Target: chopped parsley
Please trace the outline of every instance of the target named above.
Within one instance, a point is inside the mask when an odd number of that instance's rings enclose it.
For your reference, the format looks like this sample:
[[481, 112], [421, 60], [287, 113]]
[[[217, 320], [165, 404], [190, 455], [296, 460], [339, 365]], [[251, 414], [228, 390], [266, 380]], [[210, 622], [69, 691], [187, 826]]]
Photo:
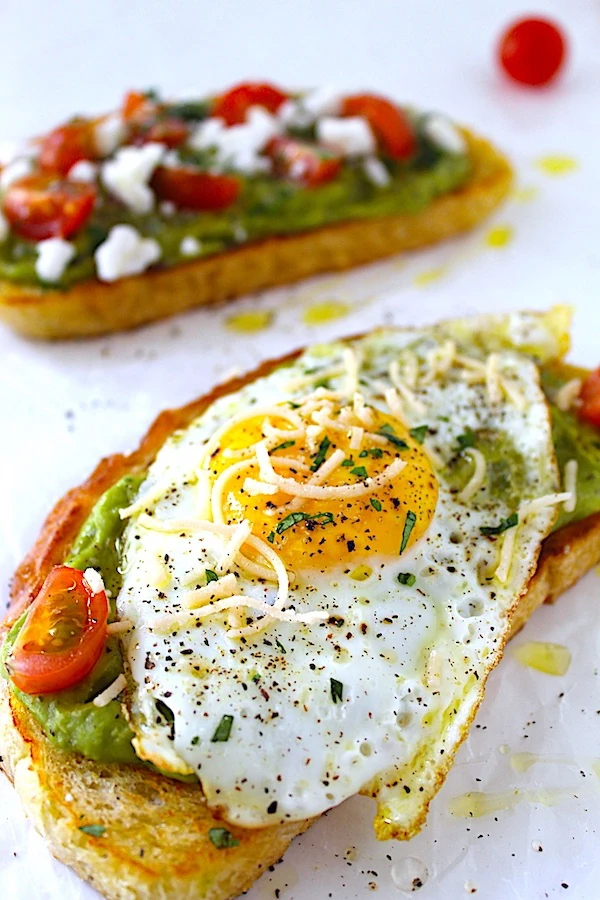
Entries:
[[400, 555], [405, 550], [411, 535], [413, 529], [417, 521], [417, 517], [415, 513], [411, 511], [407, 512], [403, 530], [400, 548]]
[[459, 452], [474, 446], [475, 442], [475, 435], [472, 429], [468, 428], [463, 434], [457, 436], [457, 443]]
[[234, 718], [232, 715], [223, 715], [211, 739], [211, 742], [227, 742], [230, 736], [231, 731]]
[[207, 585], [210, 583], [218, 580], [218, 576], [213, 570], [207, 569], [205, 571], [206, 577], [206, 581]]
[[341, 463], [342, 467], [349, 467], [354, 465], [354, 460], [351, 458], [347, 458]]
[[191, 745], [193, 746], [197, 746], [198, 745], [200, 740], [199, 736], [194, 736], [191, 741]]
[[367, 478], [368, 474], [366, 469], [363, 465], [352, 469], [351, 474], [356, 476], [360, 478]]
[[213, 845], [218, 849], [227, 849], [235, 847], [239, 845], [240, 841], [233, 836], [226, 828], [220, 827], [216, 827], [209, 829], [208, 836]]
[[267, 540], [271, 543], [273, 543], [275, 539], [275, 532], [271, 531], [267, 536]]
[[160, 699], [155, 700], [155, 705], [158, 712], [166, 721], [166, 722], [172, 726], [174, 725], [174, 714], [172, 710]]
[[410, 573], [399, 573], [397, 577], [400, 584], [408, 586], [412, 586], [416, 583], [416, 578], [414, 574]]
[[280, 639], [276, 639], [276, 645], [279, 650], [282, 654], [286, 654], [286, 650], [284, 646], [279, 640]]
[[410, 449], [407, 443], [396, 435], [393, 427], [386, 423], [382, 427], [377, 433], [379, 435], [385, 438], [399, 449]]
[[[276, 527], [277, 534], [281, 534], [290, 528], [301, 522], [313, 522], [322, 525], [333, 523], [334, 519], [333, 513], [329, 512], [324, 512], [312, 514], [301, 512], [293, 512], [280, 521]], [[269, 540], [271, 539], [269, 534]]]
[[373, 458], [381, 458], [383, 455], [383, 451], [380, 447], [371, 448], [362, 450], [359, 454], [359, 458], [364, 458], [369, 456]]
[[91, 824], [89, 825], [79, 826], [79, 830], [84, 833], [91, 836], [96, 837], [102, 837], [106, 831], [106, 827], [98, 824]]
[[412, 428], [409, 432], [410, 436], [420, 444], [423, 444], [424, 441], [429, 429], [428, 425], [423, 425]]
[[498, 535], [516, 526], [519, 521], [518, 513], [515, 512], [505, 519], [501, 519], [500, 523], [496, 526], [486, 526], [480, 527], [481, 534], [488, 536], [493, 536]]
[[370, 497], [370, 504], [376, 511], [380, 512], [382, 509], [382, 505], [380, 501], [376, 498], [372, 497], [371, 499]]
[[333, 678], [330, 678], [330, 682], [331, 696], [334, 703], [342, 702], [343, 694], [343, 683]]
[[286, 449], [291, 448], [289, 447], [295, 446], [296, 442], [295, 440], [289, 440], [281, 443], [273, 448], [270, 452], [273, 453], [279, 450]]
[[327, 451], [332, 443], [326, 435], [320, 443], [319, 448], [314, 458], [314, 460], [310, 468], [311, 472], [316, 472], [318, 470], [325, 460]]

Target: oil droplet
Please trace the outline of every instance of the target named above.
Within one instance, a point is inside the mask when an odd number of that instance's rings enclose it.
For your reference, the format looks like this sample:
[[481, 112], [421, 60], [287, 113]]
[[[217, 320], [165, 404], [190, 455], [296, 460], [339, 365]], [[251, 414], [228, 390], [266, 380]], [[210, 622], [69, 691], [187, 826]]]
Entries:
[[273, 312], [266, 310], [254, 310], [235, 314], [227, 318], [226, 323], [227, 327], [234, 331], [241, 333], [255, 333], [268, 327], [271, 323], [273, 319]]
[[349, 313], [351, 309], [350, 305], [341, 301], [331, 300], [314, 303], [303, 311], [303, 321], [308, 325], [317, 325], [326, 323], [344, 317]]
[[508, 225], [503, 226], [497, 226], [491, 229], [488, 232], [485, 239], [486, 244], [491, 248], [497, 249], [505, 247], [514, 239], [514, 229]]
[[563, 675], [568, 671], [571, 661], [571, 654], [568, 648], [562, 645], [549, 642], [538, 642], [532, 641], [515, 648], [513, 652], [516, 658], [522, 665], [527, 666], [547, 674], [559, 676]]
[[510, 762], [511, 767], [516, 774], [524, 774], [535, 764], [541, 760], [541, 758], [535, 754], [524, 752], [523, 753], [515, 754], [511, 757]]
[[393, 865], [391, 872], [392, 882], [397, 889], [405, 893], [412, 893], [418, 891], [425, 885], [429, 877], [429, 873], [423, 862], [416, 858], [412, 857], [406, 857]]
[[593, 761], [592, 768], [596, 776], [600, 779], [600, 759]]
[[344, 855], [344, 859], [351, 862], [356, 861], [358, 855], [356, 847], [352, 846], [345, 851]]
[[578, 162], [570, 156], [557, 154], [540, 157], [536, 162], [537, 167], [546, 174], [553, 177], [559, 177], [572, 172], [578, 169]]
[[510, 752], [510, 746], [506, 744], [501, 744], [498, 749], [500, 754], [504, 755], [508, 755]]
[[368, 579], [372, 574], [373, 570], [370, 566], [364, 565], [360, 565], [351, 572], [349, 577], [354, 580], [359, 581], [364, 581]]
[[538, 187], [532, 186], [528, 186], [526, 187], [516, 188], [512, 194], [513, 198], [516, 202], [525, 203], [531, 202], [538, 197], [540, 192]]
[[464, 883], [464, 887], [465, 891], [469, 894], [475, 894], [477, 891], [477, 886], [472, 882], [469, 881]]
[[519, 801], [520, 792], [516, 790], [498, 793], [470, 792], [453, 798], [448, 805], [448, 810], [452, 816], [464, 818], [477, 818], [495, 812], [512, 809]]
[[432, 283], [441, 280], [446, 274], [446, 269], [442, 267], [439, 267], [421, 272], [414, 277], [413, 282], [416, 287], [425, 287]]

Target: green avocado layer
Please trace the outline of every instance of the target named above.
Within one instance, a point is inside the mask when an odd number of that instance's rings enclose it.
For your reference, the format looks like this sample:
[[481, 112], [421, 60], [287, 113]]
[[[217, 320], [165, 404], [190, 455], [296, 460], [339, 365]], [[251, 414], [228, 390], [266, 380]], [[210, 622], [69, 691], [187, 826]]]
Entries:
[[[89, 677], [75, 688], [57, 694], [38, 697], [22, 694], [11, 684], [12, 691], [27, 707], [41, 724], [51, 741], [62, 749], [77, 752], [91, 759], [127, 763], [139, 762], [131, 745], [132, 733], [121, 711], [120, 703], [115, 700], [102, 709], [90, 702], [123, 671], [123, 662], [117, 642], [111, 638], [103, 657]], [[114, 598], [120, 588], [119, 560], [120, 542], [124, 527], [118, 510], [131, 503], [144, 477], [139, 475], [125, 477], [106, 492], [97, 502], [74, 544], [66, 563], [80, 569], [93, 567], [99, 570]], [[550, 402], [553, 438], [560, 471], [571, 458], [578, 461], [577, 505], [572, 513], [561, 512], [554, 530], [600, 511], [600, 431], [582, 423], [572, 412], [562, 412]], [[498, 492], [514, 494], [514, 506], [518, 503], [518, 485], [506, 483], [507, 468], [502, 464], [511, 447], [497, 444], [497, 435], [482, 436], [484, 451], [490, 457], [492, 474]], [[551, 401], [555, 391], [571, 377], [561, 369], [549, 368], [542, 371], [543, 384]], [[24, 617], [12, 629], [2, 649], [2, 659], [6, 660]], [[455, 475], [459, 480], [465, 480], [458, 468]]]

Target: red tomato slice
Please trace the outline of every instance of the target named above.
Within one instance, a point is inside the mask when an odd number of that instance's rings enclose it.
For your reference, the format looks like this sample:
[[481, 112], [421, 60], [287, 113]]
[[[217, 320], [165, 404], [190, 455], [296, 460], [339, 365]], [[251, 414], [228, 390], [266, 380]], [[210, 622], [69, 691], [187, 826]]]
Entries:
[[261, 106], [274, 114], [289, 96], [276, 87], [267, 83], [245, 83], [236, 86], [218, 98], [212, 111], [213, 116], [222, 118], [229, 126], [245, 122], [248, 109], [252, 106]]
[[600, 368], [590, 374], [583, 383], [579, 396], [583, 404], [579, 407], [578, 414], [583, 420], [596, 427], [600, 427]]
[[518, 82], [532, 86], [541, 86], [547, 84], [555, 78], [562, 66], [566, 55], [566, 39], [558, 25], [548, 19], [534, 18], [525, 18], [516, 22], [508, 28], [501, 38], [498, 50], [500, 63], [509, 77]]
[[7, 660], [7, 668], [16, 687], [27, 694], [43, 694], [66, 689], [80, 682], [92, 671], [104, 650], [109, 607], [105, 592], [94, 593], [80, 570], [64, 566], [56, 566], [47, 577], [37, 597], [30, 608], [23, 626]]
[[189, 128], [182, 120], [174, 118], [164, 118], [146, 125], [142, 123], [139, 127], [134, 127], [128, 142], [137, 145], [141, 145], [151, 142], [159, 142], [164, 144], [171, 149], [175, 149], [185, 142], [189, 135]]
[[241, 190], [241, 184], [238, 178], [227, 175], [217, 175], [199, 171], [191, 167], [158, 167], [150, 183], [160, 199], [170, 201], [180, 208], [201, 211], [215, 211], [227, 208], [235, 202]]
[[96, 189], [92, 184], [65, 181], [52, 174], [41, 174], [28, 176], [15, 182], [8, 187], [3, 200], [3, 212], [17, 234], [28, 240], [40, 241], [52, 237], [68, 237], [80, 229], [88, 219], [93, 209], [96, 197]]
[[57, 128], [41, 139], [39, 160], [41, 168], [50, 172], [66, 175], [73, 165], [83, 159], [92, 159], [96, 156], [93, 131], [94, 123], [88, 120], [76, 120]]
[[342, 106], [342, 116], [360, 116], [366, 119], [377, 138], [383, 153], [395, 160], [401, 161], [409, 159], [416, 151], [416, 139], [412, 126], [404, 113], [398, 106], [382, 97], [370, 94], [351, 95], [344, 99]]
[[267, 152], [273, 161], [274, 169], [276, 174], [309, 187], [317, 186], [328, 182], [337, 176], [341, 168], [341, 159], [318, 147], [287, 137], [277, 137], [272, 140], [267, 147]]
[[121, 112], [123, 118], [127, 121], [146, 118], [155, 111], [155, 105], [143, 92], [130, 91], [125, 96]]

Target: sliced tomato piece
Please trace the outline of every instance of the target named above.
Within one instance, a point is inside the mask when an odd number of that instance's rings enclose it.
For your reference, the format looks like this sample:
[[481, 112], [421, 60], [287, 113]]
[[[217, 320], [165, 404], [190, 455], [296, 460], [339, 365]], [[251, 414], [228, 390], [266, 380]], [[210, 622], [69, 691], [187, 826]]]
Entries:
[[309, 187], [317, 186], [328, 182], [335, 178], [341, 169], [342, 162], [340, 158], [319, 147], [289, 137], [278, 137], [271, 140], [267, 147], [267, 153], [273, 161], [274, 170], [276, 174]]
[[134, 127], [129, 138], [129, 143], [137, 145], [142, 145], [151, 142], [159, 142], [164, 144], [171, 149], [175, 149], [185, 142], [189, 135], [189, 127], [182, 120], [174, 118], [164, 118]]
[[176, 168], [160, 167], [154, 173], [151, 184], [160, 199], [170, 201], [180, 208], [201, 211], [215, 211], [227, 208], [235, 202], [241, 190], [241, 184], [238, 178], [227, 175], [219, 175], [199, 171], [191, 167], [184, 166]]
[[55, 129], [41, 139], [39, 160], [41, 168], [50, 172], [66, 175], [73, 165], [84, 159], [93, 159], [96, 155], [94, 140], [94, 123], [90, 120], [81, 119], [70, 122]]
[[346, 97], [343, 101], [341, 111], [343, 116], [357, 116], [365, 118], [368, 122], [378, 141], [382, 152], [393, 159], [400, 161], [408, 160], [416, 151], [416, 137], [411, 124], [404, 112], [395, 104], [381, 96], [370, 94], [360, 94]]
[[64, 690], [82, 681], [93, 670], [105, 647], [109, 606], [105, 591], [94, 592], [80, 570], [65, 566], [56, 566], [47, 577], [37, 597], [30, 608], [22, 628], [7, 660], [7, 668], [16, 687], [27, 694], [42, 694]]
[[127, 122], [144, 119], [154, 113], [156, 105], [144, 92], [130, 91], [125, 96], [121, 110], [121, 114]]
[[92, 212], [97, 194], [95, 186], [87, 183], [65, 181], [52, 174], [39, 174], [25, 177], [11, 184], [4, 195], [3, 204], [3, 212], [16, 233], [28, 240], [40, 241], [52, 237], [60, 237], [67, 238], [76, 232], [85, 224]]
[[213, 116], [223, 118], [228, 125], [240, 124], [245, 121], [248, 109], [253, 106], [260, 106], [274, 114], [289, 96], [275, 86], [267, 83], [244, 83], [236, 86], [218, 98], [212, 111]]
[[580, 417], [585, 421], [594, 426], [600, 427], [600, 368], [591, 373], [584, 381], [579, 396], [581, 403], [578, 412]]

